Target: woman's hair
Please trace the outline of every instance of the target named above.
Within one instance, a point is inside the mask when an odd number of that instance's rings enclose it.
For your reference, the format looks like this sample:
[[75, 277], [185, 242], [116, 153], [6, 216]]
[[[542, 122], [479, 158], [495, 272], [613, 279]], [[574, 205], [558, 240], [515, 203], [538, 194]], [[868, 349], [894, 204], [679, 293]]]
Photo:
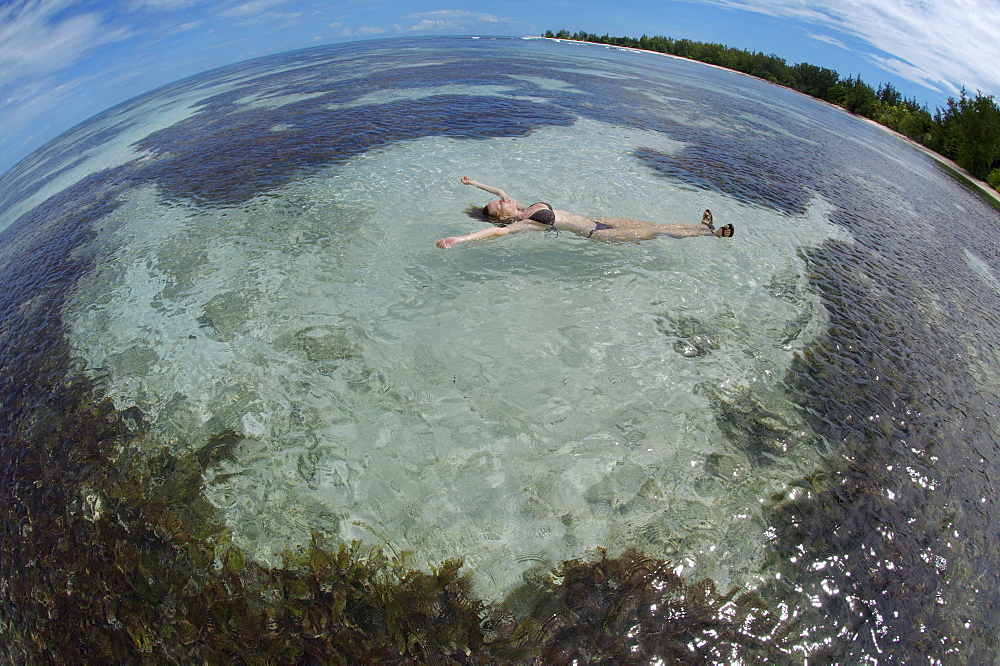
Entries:
[[480, 207], [473, 205], [469, 205], [466, 210], [466, 214], [475, 219], [492, 224], [496, 226], [503, 227], [508, 225], [517, 220], [514, 219], [501, 219], [492, 217], [488, 215], [486, 207]]

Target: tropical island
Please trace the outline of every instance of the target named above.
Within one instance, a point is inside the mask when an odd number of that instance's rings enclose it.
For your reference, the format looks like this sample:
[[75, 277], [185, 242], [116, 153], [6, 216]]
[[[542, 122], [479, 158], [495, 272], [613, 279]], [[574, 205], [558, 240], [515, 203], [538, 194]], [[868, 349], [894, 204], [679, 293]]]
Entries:
[[841, 107], [853, 114], [869, 119], [905, 136], [933, 152], [955, 163], [973, 177], [986, 182], [1000, 192], [1000, 109], [993, 96], [977, 91], [974, 96], [963, 87], [958, 98], [949, 97], [945, 108], [937, 108], [933, 114], [915, 99], [906, 98], [890, 83], [883, 83], [876, 89], [854, 76], [843, 78], [834, 70], [806, 63], [790, 64], [777, 55], [739, 49], [716, 43], [706, 43], [660, 36], [638, 38], [602, 36], [591, 33], [548, 30], [542, 36], [546, 38], [587, 42], [651, 51], [698, 61], [751, 75], [800, 92]]

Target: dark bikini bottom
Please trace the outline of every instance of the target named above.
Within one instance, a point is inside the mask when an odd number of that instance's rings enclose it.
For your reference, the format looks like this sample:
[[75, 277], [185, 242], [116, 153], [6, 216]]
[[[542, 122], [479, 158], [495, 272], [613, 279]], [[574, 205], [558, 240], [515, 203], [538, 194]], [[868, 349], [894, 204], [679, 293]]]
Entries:
[[592, 236], [594, 232], [611, 229], [615, 228], [611, 225], [609, 225], [601, 222], [596, 222], [594, 227], [588, 235], [588, 238]]

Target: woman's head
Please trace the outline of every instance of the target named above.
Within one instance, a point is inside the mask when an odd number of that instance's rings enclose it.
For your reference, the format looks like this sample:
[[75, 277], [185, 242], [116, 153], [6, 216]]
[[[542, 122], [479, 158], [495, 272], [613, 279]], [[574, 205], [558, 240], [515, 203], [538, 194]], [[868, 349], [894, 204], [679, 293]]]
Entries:
[[496, 211], [491, 209], [489, 205], [485, 207], [481, 207], [474, 205], [469, 205], [465, 211], [467, 215], [481, 222], [485, 222], [502, 227], [508, 225], [517, 220], [517, 215], [507, 218], [496, 217], [490, 213]]
[[505, 197], [497, 200], [492, 201], [482, 209], [483, 214], [492, 221], [504, 220], [508, 220], [516, 218], [519, 211], [515, 200]]

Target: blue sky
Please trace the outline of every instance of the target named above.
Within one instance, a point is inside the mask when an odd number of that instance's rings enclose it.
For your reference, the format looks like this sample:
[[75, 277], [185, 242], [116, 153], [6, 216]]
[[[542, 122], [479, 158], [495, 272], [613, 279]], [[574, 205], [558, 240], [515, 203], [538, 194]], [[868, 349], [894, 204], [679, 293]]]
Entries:
[[627, 0], [623, 3], [594, 0], [497, 0], [487, 3], [440, 0], [0, 0], [0, 175], [32, 151], [87, 118], [115, 104], [185, 76], [246, 59], [311, 46], [364, 39], [427, 35], [537, 35], [548, 29], [640, 36], [646, 34], [715, 42], [779, 55], [791, 63], [806, 62], [835, 69], [844, 77], [857, 74], [874, 86], [885, 81], [934, 110], [962, 86], [1000, 97], [1000, 0]]

